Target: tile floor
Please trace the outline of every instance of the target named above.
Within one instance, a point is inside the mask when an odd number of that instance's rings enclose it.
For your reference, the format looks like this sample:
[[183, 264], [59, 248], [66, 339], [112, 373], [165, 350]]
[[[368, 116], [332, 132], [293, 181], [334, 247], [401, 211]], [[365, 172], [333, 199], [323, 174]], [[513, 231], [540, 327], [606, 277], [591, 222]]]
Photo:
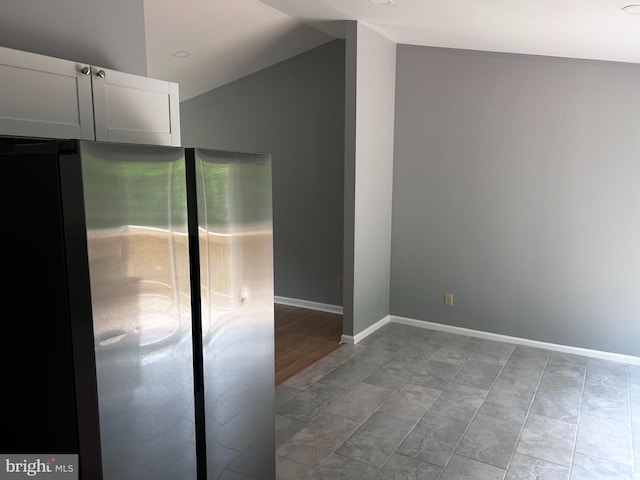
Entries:
[[357, 345], [345, 345], [279, 386], [276, 391], [277, 480], [336, 479], [505, 480], [640, 480], [640, 367], [614, 362], [389, 323]]

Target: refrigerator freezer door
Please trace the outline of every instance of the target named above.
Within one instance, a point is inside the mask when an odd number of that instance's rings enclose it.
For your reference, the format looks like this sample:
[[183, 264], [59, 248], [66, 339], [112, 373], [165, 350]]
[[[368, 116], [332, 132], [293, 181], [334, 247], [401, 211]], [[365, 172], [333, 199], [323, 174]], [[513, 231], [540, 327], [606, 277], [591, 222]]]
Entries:
[[271, 159], [267, 154], [245, 154], [195, 149], [201, 288], [203, 363], [206, 418], [207, 474], [208, 479], [227, 478], [244, 478], [267, 480], [275, 478], [273, 276], [273, 258], [271, 188]]
[[[47, 142], [22, 151], [16, 139], [0, 138], [0, 161], [2, 165], [2, 188], [0, 193], [3, 206], [2, 236], [4, 243], [6, 281], [3, 288], [3, 298], [6, 309], [3, 323], [0, 373], [3, 383], [3, 393], [0, 397], [0, 453], [40, 454], [44, 452], [57, 452], [61, 454], [78, 454], [79, 442], [77, 428], [71, 329], [68, 294], [66, 287], [67, 274], [59, 173], [57, 166], [57, 150], [55, 142]], [[19, 314], [10, 314], [17, 309]]]
[[190, 289], [184, 150], [180, 148], [81, 142], [81, 155], [94, 329], [103, 474], [105, 480], [192, 479], [196, 477]]

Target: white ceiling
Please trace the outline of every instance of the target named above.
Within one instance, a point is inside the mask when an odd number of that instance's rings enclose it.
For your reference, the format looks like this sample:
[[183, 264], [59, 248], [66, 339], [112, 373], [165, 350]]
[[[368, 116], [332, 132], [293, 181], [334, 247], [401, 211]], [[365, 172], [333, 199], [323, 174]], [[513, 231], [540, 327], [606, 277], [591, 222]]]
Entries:
[[[186, 99], [254, 72], [326, 42], [340, 35], [341, 20], [359, 20], [396, 43], [627, 62], [640, 64], [640, 15], [625, 14], [621, 8], [639, 0], [397, 0], [391, 5], [376, 5], [364, 0], [144, 0], [146, 29], [148, 75], [180, 83], [181, 99]], [[171, 56], [175, 50], [189, 50], [193, 55], [183, 60]]]
[[[257, 0], [144, 0], [145, 32], [147, 51], [147, 76], [179, 83], [180, 99], [184, 100], [248, 75], [334, 39], [328, 35]], [[188, 58], [175, 58], [172, 53], [185, 50], [192, 53]]]

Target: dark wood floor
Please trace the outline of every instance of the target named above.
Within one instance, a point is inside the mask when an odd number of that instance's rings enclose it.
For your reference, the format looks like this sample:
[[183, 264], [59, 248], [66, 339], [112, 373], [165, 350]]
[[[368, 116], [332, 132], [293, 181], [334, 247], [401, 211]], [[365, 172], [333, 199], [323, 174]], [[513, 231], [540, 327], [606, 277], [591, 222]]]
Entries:
[[342, 331], [342, 315], [295, 307], [275, 303], [275, 380], [278, 385], [331, 352], [339, 348]]

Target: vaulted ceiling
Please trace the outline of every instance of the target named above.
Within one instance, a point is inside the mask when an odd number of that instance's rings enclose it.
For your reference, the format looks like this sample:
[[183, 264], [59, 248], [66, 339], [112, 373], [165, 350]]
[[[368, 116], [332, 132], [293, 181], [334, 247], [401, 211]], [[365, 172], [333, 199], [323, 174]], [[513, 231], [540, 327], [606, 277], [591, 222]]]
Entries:
[[[144, 0], [148, 75], [180, 83], [182, 100], [189, 98], [262, 69], [341, 36], [343, 19], [360, 21], [397, 43], [625, 62], [640, 63], [640, 14], [627, 14], [623, 8], [640, 0], [477, 0], [395, 0], [389, 4], [377, 5], [367, 0]], [[189, 52], [188, 56], [181, 58], [174, 56], [178, 52]]]

